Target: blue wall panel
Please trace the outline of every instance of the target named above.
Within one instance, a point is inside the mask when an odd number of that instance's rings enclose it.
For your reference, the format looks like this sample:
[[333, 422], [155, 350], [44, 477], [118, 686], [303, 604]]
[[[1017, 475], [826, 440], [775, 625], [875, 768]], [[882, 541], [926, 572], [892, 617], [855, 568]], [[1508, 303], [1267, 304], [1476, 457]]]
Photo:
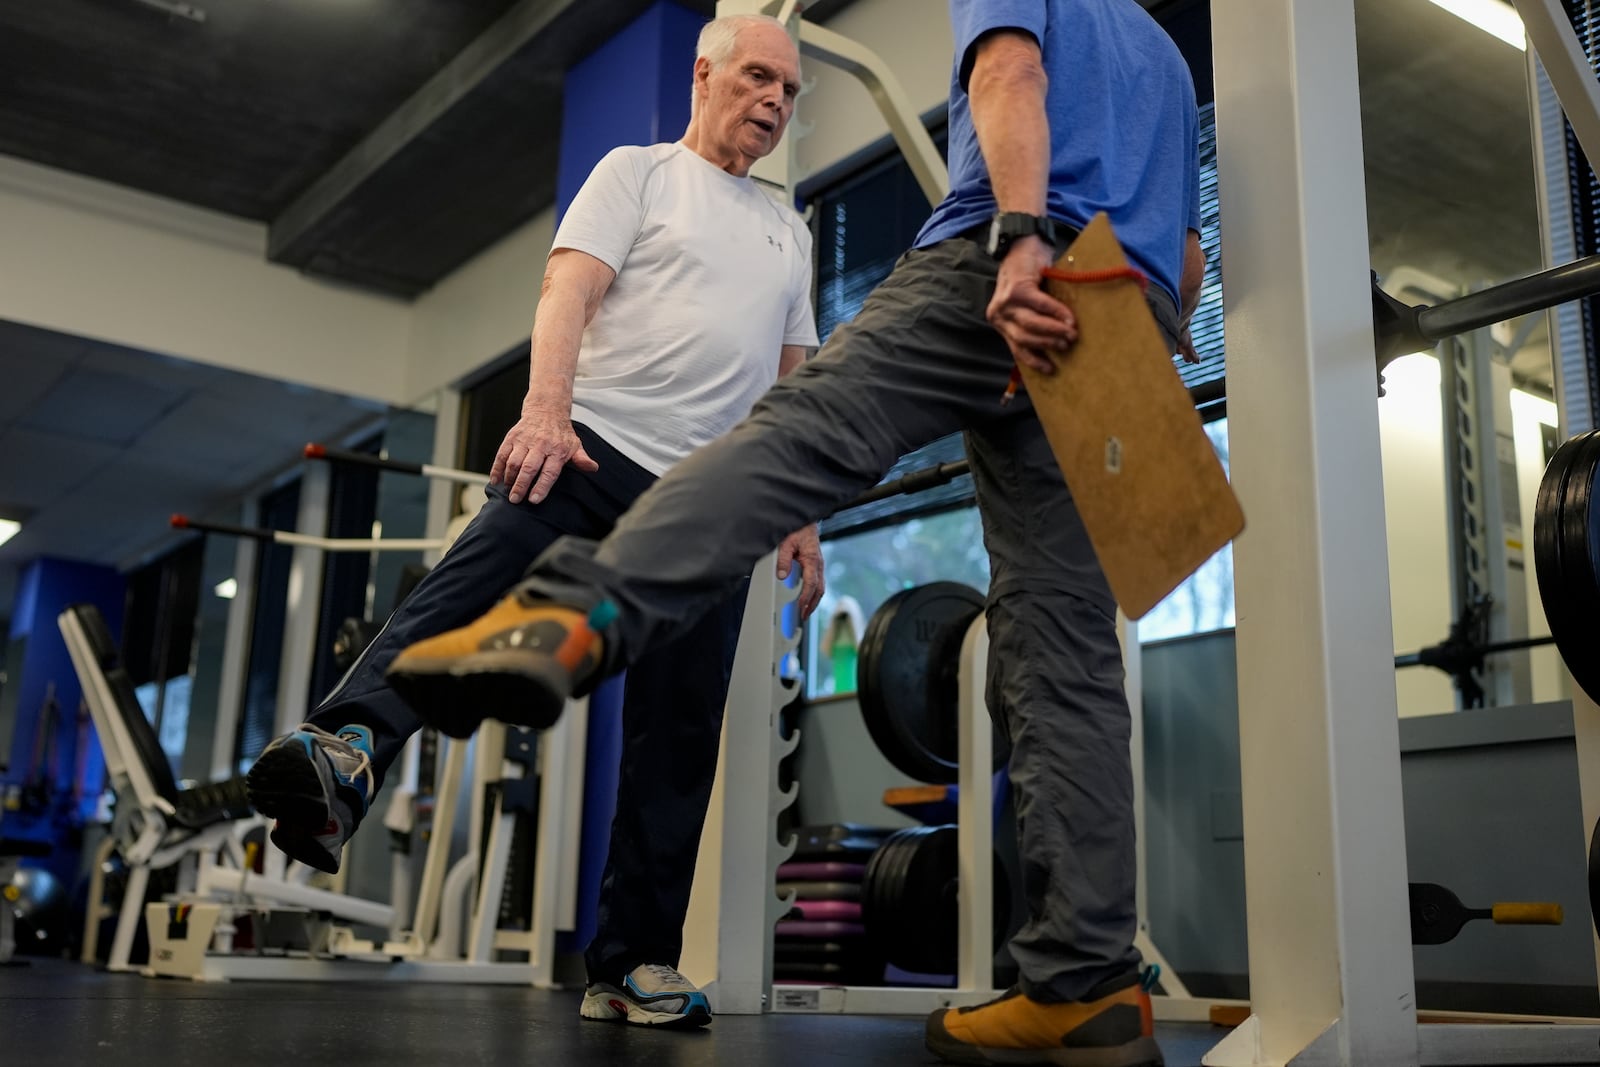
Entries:
[[[688, 124], [695, 46], [704, 18], [667, 0], [661, 0], [567, 73], [557, 187], [558, 222], [597, 162], [610, 150], [621, 145], [645, 145], [680, 139]], [[614, 815], [621, 748], [621, 679], [611, 679], [591, 696], [588, 724], [576, 930], [559, 940], [560, 951], [582, 951], [595, 932], [597, 899]]]

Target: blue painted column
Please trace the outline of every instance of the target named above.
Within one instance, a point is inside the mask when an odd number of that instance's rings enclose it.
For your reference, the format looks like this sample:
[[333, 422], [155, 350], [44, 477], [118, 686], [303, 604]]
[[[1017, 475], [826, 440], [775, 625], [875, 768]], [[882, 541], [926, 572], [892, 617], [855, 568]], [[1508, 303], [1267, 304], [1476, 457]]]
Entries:
[[564, 88], [563, 122], [558, 166], [556, 211], [559, 220], [595, 164], [611, 149], [623, 145], [646, 145], [679, 140], [689, 121], [693, 62], [697, 36], [707, 20], [669, 0], [661, 0], [566, 73]]
[[[7, 704], [15, 709], [7, 769], [0, 781], [7, 809], [2, 815], [4, 836], [53, 843], [56, 852], [36, 864], [48, 868], [67, 886], [77, 866], [75, 853], [65, 846], [71, 831], [93, 814], [104, 775], [103, 755], [91, 725], [80, 730], [78, 715], [83, 691], [58, 627], [57, 616], [71, 603], [93, 603], [102, 612], [114, 636], [120, 634], [125, 594], [125, 579], [111, 567], [43, 557], [24, 567], [12, 611], [8, 639], [12, 646], [21, 645], [20, 669], [6, 681], [16, 695], [7, 694]], [[46, 701], [53, 698], [57, 713], [48, 737], [40, 734]]]
[[[705, 18], [668, 0], [661, 0], [566, 73], [557, 183], [557, 216], [559, 220], [598, 161], [614, 147], [677, 141], [689, 122], [695, 44]], [[621, 749], [623, 676], [609, 679], [590, 697], [585, 772], [576, 930], [558, 941], [560, 952], [580, 952], [594, 936], [599, 889], [614, 815]]]

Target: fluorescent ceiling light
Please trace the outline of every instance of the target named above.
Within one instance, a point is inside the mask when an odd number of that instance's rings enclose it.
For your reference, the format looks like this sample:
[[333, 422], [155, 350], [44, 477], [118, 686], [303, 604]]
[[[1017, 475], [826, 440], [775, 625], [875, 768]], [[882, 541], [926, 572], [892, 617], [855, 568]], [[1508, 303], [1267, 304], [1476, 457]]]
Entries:
[[1515, 9], [1504, 0], [1431, 0], [1438, 6], [1519, 49], [1526, 50], [1526, 36], [1524, 26]]
[[237, 580], [231, 577], [218, 583], [214, 588], [215, 593], [219, 598], [230, 600], [236, 596], [237, 590]]
[[14, 520], [0, 519], [0, 545], [2, 545], [13, 537], [20, 531], [21, 523]]

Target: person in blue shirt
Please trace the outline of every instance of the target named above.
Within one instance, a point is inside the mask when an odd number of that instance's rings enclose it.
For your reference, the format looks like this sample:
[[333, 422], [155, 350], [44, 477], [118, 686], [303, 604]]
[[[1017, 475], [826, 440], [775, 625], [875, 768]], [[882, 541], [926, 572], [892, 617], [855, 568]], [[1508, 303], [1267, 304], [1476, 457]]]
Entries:
[[[395, 661], [389, 676], [422, 717], [453, 736], [469, 735], [485, 715], [540, 727], [554, 721], [569, 693], [581, 692], [682, 630], [792, 530], [828, 514], [880, 480], [899, 456], [954, 431], [964, 431], [992, 574], [987, 600], [989, 709], [1008, 736], [1028, 915], [1010, 945], [1021, 975], [1018, 987], [985, 1006], [937, 1012], [927, 1021], [927, 1045], [947, 1061], [1133, 1067], [1161, 1063], [1136, 950], [1134, 803], [1129, 744], [1131, 725], [1111, 591], [1027, 397], [1002, 402], [1015, 363], [1053, 374], [1052, 357], [1077, 339], [1073, 315], [1041, 288], [1041, 271], [1097, 212], [1107, 212], [1133, 265], [1149, 276], [1149, 306], [1175, 352], [1194, 359], [1188, 332], [1206, 262], [1198, 238], [1197, 112], [1192, 77], [1174, 43], [1135, 0], [950, 0], [956, 50], [950, 100], [950, 190], [907, 253], [853, 321], [837, 329], [817, 357], [778, 382], [738, 427], [682, 462], [644, 494], [600, 543], [567, 538], [554, 545], [494, 610], [469, 626], [411, 646]], [[590, 610], [614, 605], [614, 619]]]

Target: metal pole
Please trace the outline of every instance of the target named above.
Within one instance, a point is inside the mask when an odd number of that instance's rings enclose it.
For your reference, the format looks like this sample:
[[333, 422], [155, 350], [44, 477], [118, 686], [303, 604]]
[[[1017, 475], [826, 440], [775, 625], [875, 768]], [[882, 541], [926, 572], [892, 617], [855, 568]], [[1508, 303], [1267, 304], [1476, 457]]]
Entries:
[[1396, 703], [1377, 404], [1372, 396], [1373, 340], [1354, 0], [1256, 0], [1212, 5], [1219, 176], [1227, 249], [1225, 290], [1232, 477], [1251, 524], [1235, 543], [1240, 738], [1252, 1016], [1204, 1058], [1213, 1067], [1290, 1063], [1313, 1046], [1303, 1063], [1399, 1066], [1418, 1063]]
[[1428, 341], [1436, 341], [1553, 307], [1558, 304], [1600, 293], [1600, 254], [1487, 288], [1419, 311], [1416, 318], [1419, 331]]

